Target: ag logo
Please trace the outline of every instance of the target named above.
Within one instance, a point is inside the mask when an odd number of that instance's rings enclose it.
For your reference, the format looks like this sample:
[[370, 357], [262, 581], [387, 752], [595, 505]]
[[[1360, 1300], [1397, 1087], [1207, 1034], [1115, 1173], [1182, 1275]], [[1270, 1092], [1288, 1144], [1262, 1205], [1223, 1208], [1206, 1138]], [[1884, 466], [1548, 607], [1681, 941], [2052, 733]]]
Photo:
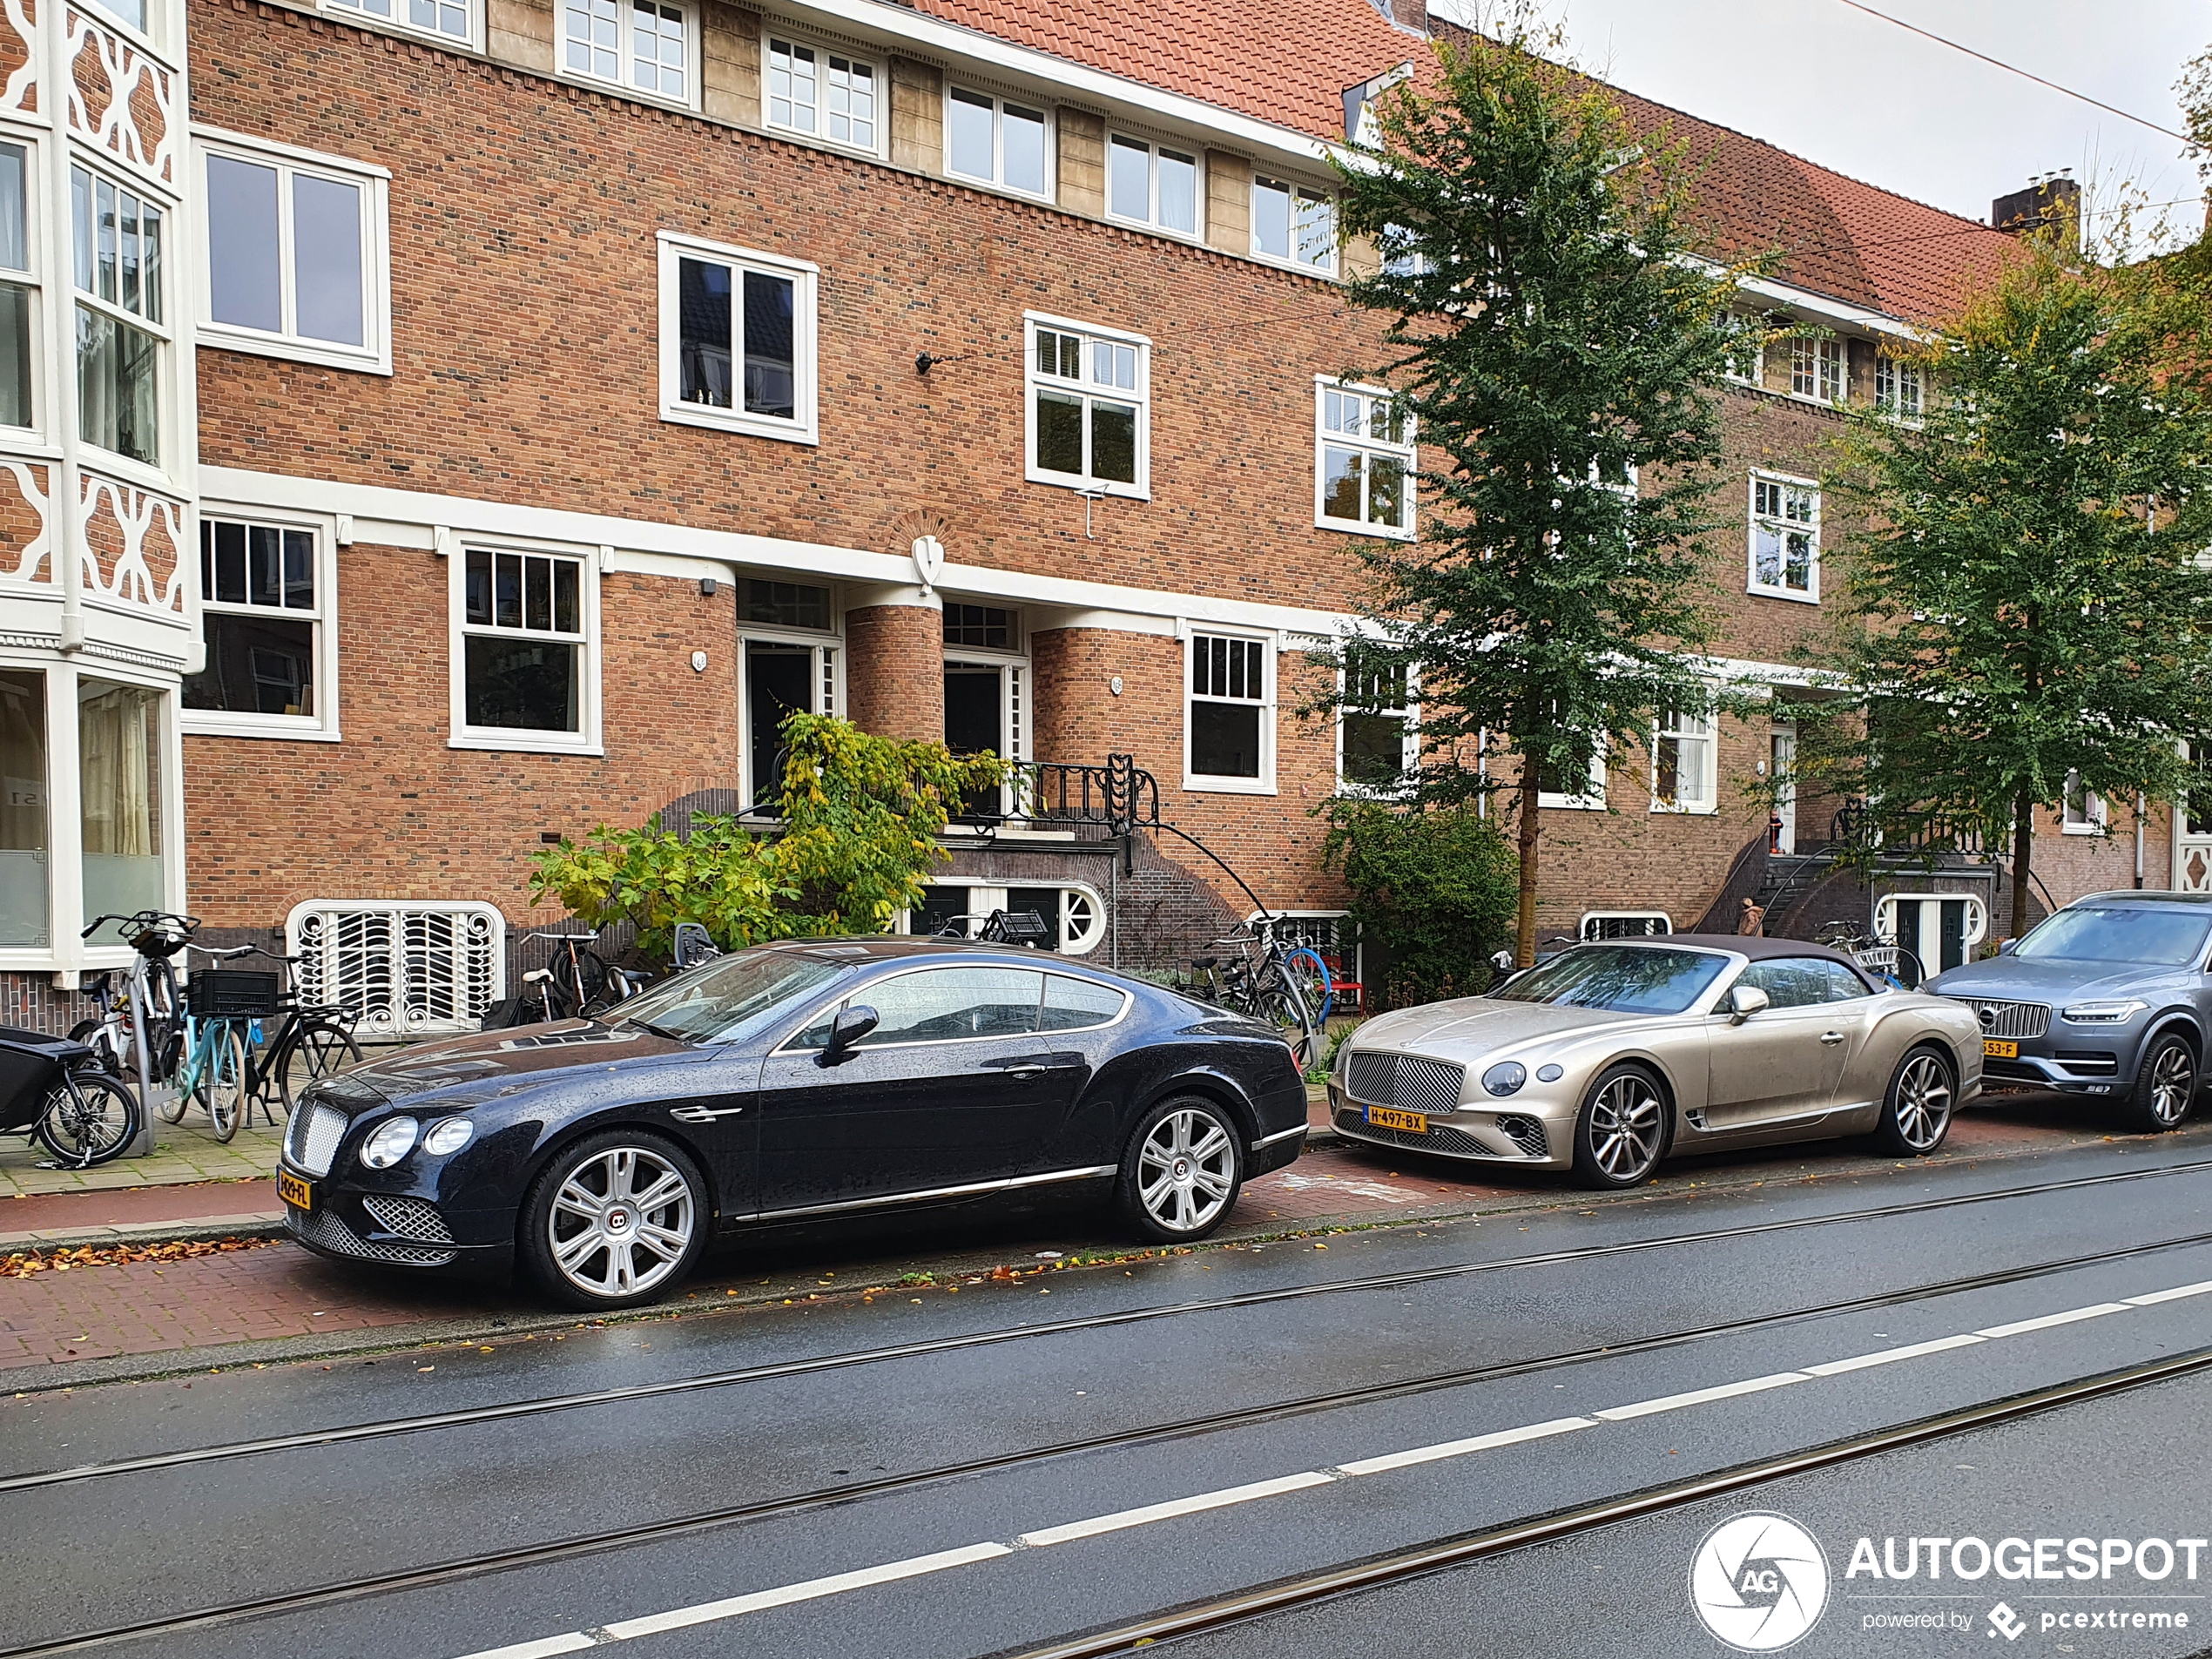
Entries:
[[1829, 1572], [1824, 1551], [1811, 1534], [1796, 1522], [1780, 1515], [1753, 1513], [1725, 1521], [1708, 1534], [1694, 1555], [1689, 1575], [1690, 1599], [1702, 1622], [1716, 1638], [1739, 1651], [1763, 1653], [1787, 1648], [1808, 1633], [1822, 1615], [1828, 1596]]

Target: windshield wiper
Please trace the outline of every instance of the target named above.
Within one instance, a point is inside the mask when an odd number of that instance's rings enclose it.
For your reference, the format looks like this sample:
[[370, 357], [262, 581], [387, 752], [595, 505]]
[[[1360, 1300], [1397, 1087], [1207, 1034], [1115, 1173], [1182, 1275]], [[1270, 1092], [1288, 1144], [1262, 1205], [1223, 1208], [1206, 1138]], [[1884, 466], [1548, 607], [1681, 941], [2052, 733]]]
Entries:
[[691, 1041], [691, 1034], [658, 1025], [634, 1015], [623, 1016], [623, 1022], [640, 1028], [652, 1034], [671, 1040], [684, 1042]]

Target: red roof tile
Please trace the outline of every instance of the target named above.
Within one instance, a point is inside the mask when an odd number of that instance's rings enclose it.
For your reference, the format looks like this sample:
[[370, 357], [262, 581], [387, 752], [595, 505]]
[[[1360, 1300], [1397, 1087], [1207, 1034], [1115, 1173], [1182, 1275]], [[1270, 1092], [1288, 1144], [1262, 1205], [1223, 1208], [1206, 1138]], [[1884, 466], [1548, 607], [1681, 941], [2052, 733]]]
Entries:
[[[910, 0], [916, 10], [1009, 42], [1330, 141], [1343, 139], [1342, 92], [1427, 51], [1420, 38], [1390, 24], [1366, 0], [1176, 0], [1172, 4], [1123, 0]], [[1685, 144], [1698, 178], [1701, 233], [1712, 253], [1730, 260], [1768, 248], [1781, 250], [1780, 281], [1902, 318], [1925, 321], [1954, 307], [1966, 285], [1996, 269], [2013, 239], [1985, 226], [1849, 178], [1746, 135], [1625, 92], [1618, 93], [1632, 128], [1648, 135], [1663, 129]], [[1453, 25], [1439, 24], [1440, 33], [1465, 37]]]

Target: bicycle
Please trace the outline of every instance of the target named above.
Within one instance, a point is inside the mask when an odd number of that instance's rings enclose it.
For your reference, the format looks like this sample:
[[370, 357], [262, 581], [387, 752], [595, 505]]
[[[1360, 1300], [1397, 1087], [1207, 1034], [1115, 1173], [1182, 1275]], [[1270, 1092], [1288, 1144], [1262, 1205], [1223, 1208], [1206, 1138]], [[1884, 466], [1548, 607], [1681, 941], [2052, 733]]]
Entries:
[[642, 980], [604, 961], [588, 947], [597, 944], [597, 934], [534, 933], [523, 935], [523, 941], [544, 940], [563, 947], [547, 968], [528, 970], [523, 976], [526, 988], [521, 1000], [525, 1005], [531, 1001], [534, 988], [546, 1023], [600, 1013], [632, 995], [642, 987]]
[[[119, 1001], [109, 999], [99, 1022], [87, 1022], [108, 1036], [119, 1076], [122, 1051], [127, 1045], [136, 1073], [139, 1103], [138, 1133], [143, 1131], [145, 1109], [155, 1083], [172, 1077], [182, 1058], [184, 1042], [180, 999], [171, 959], [183, 950], [200, 925], [199, 919], [147, 909], [127, 914], [105, 914], [91, 920], [79, 936], [87, 940], [103, 926], [113, 922], [135, 952]], [[99, 976], [104, 995], [107, 975]]]
[[1858, 965], [1885, 981], [1893, 988], [1909, 991], [1917, 989], [1925, 978], [1925, 968], [1916, 954], [1889, 939], [1860, 930], [1847, 921], [1828, 924], [1817, 931], [1815, 942], [1850, 955]]
[[1200, 1001], [1271, 1023], [1283, 1033], [1302, 1074], [1314, 1069], [1321, 1055], [1320, 1027], [1325, 1013], [1317, 1018], [1305, 987], [1318, 984], [1325, 1011], [1331, 981], [1326, 966], [1311, 948], [1285, 945], [1264, 923], [1258, 930], [1248, 929], [1212, 942], [1218, 947], [1234, 947], [1234, 954], [1188, 959], [1193, 973], [1184, 988]]
[[0, 1131], [35, 1137], [53, 1157], [48, 1168], [86, 1170], [121, 1157], [141, 1133], [143, 1115], [138, 1101], [120, 1079], [101, 1065], [95, 1049], [84, 1043], [21, 1030], [0, 1030]]
[[[185, 987], [183, 1055], [174, 1076], [174, 1093], [158, 1107], [165, 1122], [181, 1123], [190, 1101], [196, 1101], [206, 1113], [216, 1141], [226, 1143], [235, 1136], [249, 1094], [250, 1062], [244, 1027], [256, 1008], [241, 1007], [241, 1001], [259, 1002], [259, 996], [242, 998], [235, 995], [238, 981], [268, 981], [273, 991], [274, 976], [211, 971], [189, 977]], [[246, 954], [253, 947], [218, 949], [186, 944], [184, 948], [219, 961]]]

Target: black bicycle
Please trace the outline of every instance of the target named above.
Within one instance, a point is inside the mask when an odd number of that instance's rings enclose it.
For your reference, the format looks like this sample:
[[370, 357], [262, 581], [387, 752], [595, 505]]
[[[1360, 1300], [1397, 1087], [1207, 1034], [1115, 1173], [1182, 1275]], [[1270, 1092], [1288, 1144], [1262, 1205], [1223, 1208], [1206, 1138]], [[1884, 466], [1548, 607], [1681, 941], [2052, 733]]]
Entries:
[[352, 1031], [358, 1015], [340, 1004], [302, 1004], [285, 982], [300, 960], [253, 945], [205, 953], [227, 961], [256, 954], [279, 965], [270, 971], [227, 968], [195, 972], [186, 985], [191, 1004], [200, 1016], [245, 1022], [246, 1058], [243, 1090], [246, 1100], [262, 1108], [265, 1121], [273, 1124], [273, 1094], [288, 1116], [302, 1091], [312, 1082], [362, 1062], [363, 1053]]
[[1214, 942], [1217, 947], [1233, 948], [1231, 954], [1188, 959], [1189, 973], [1176, 988], [1203, 1001], [1266, 1022], [1283, 1032], [1302, 1073], [1312, 1071], [1321, 1057], [1323, 1028], [1309, 988], [1318, 984], [1325, 1009], [1331, 983], [1325, 965], [1308, 948], [1285, 942], [1269, 927], [1248, 928]]
[[0, 1028], [0, 1133], [18, 1133], [36, 1138], [53, 1157], [49, 1167], [82, 1170], [105, 1163], [124, 1154], [142, 1132], [143, 1111], [137, 1097], [120, 1079], [105, 1069], [96, 1049], [84, 1042], [11, 1028]]
[[550, 1022], [600, 1013], [637, 993], [646, 980], [604, 960], [592, 948], [598, 943], [597, 934], [535, 933], [522, 935], [523, 941], [541, 940], [554, 943], [557, 948], [549, 967], [525, 972], [520, 1009], [528, 1017]]

